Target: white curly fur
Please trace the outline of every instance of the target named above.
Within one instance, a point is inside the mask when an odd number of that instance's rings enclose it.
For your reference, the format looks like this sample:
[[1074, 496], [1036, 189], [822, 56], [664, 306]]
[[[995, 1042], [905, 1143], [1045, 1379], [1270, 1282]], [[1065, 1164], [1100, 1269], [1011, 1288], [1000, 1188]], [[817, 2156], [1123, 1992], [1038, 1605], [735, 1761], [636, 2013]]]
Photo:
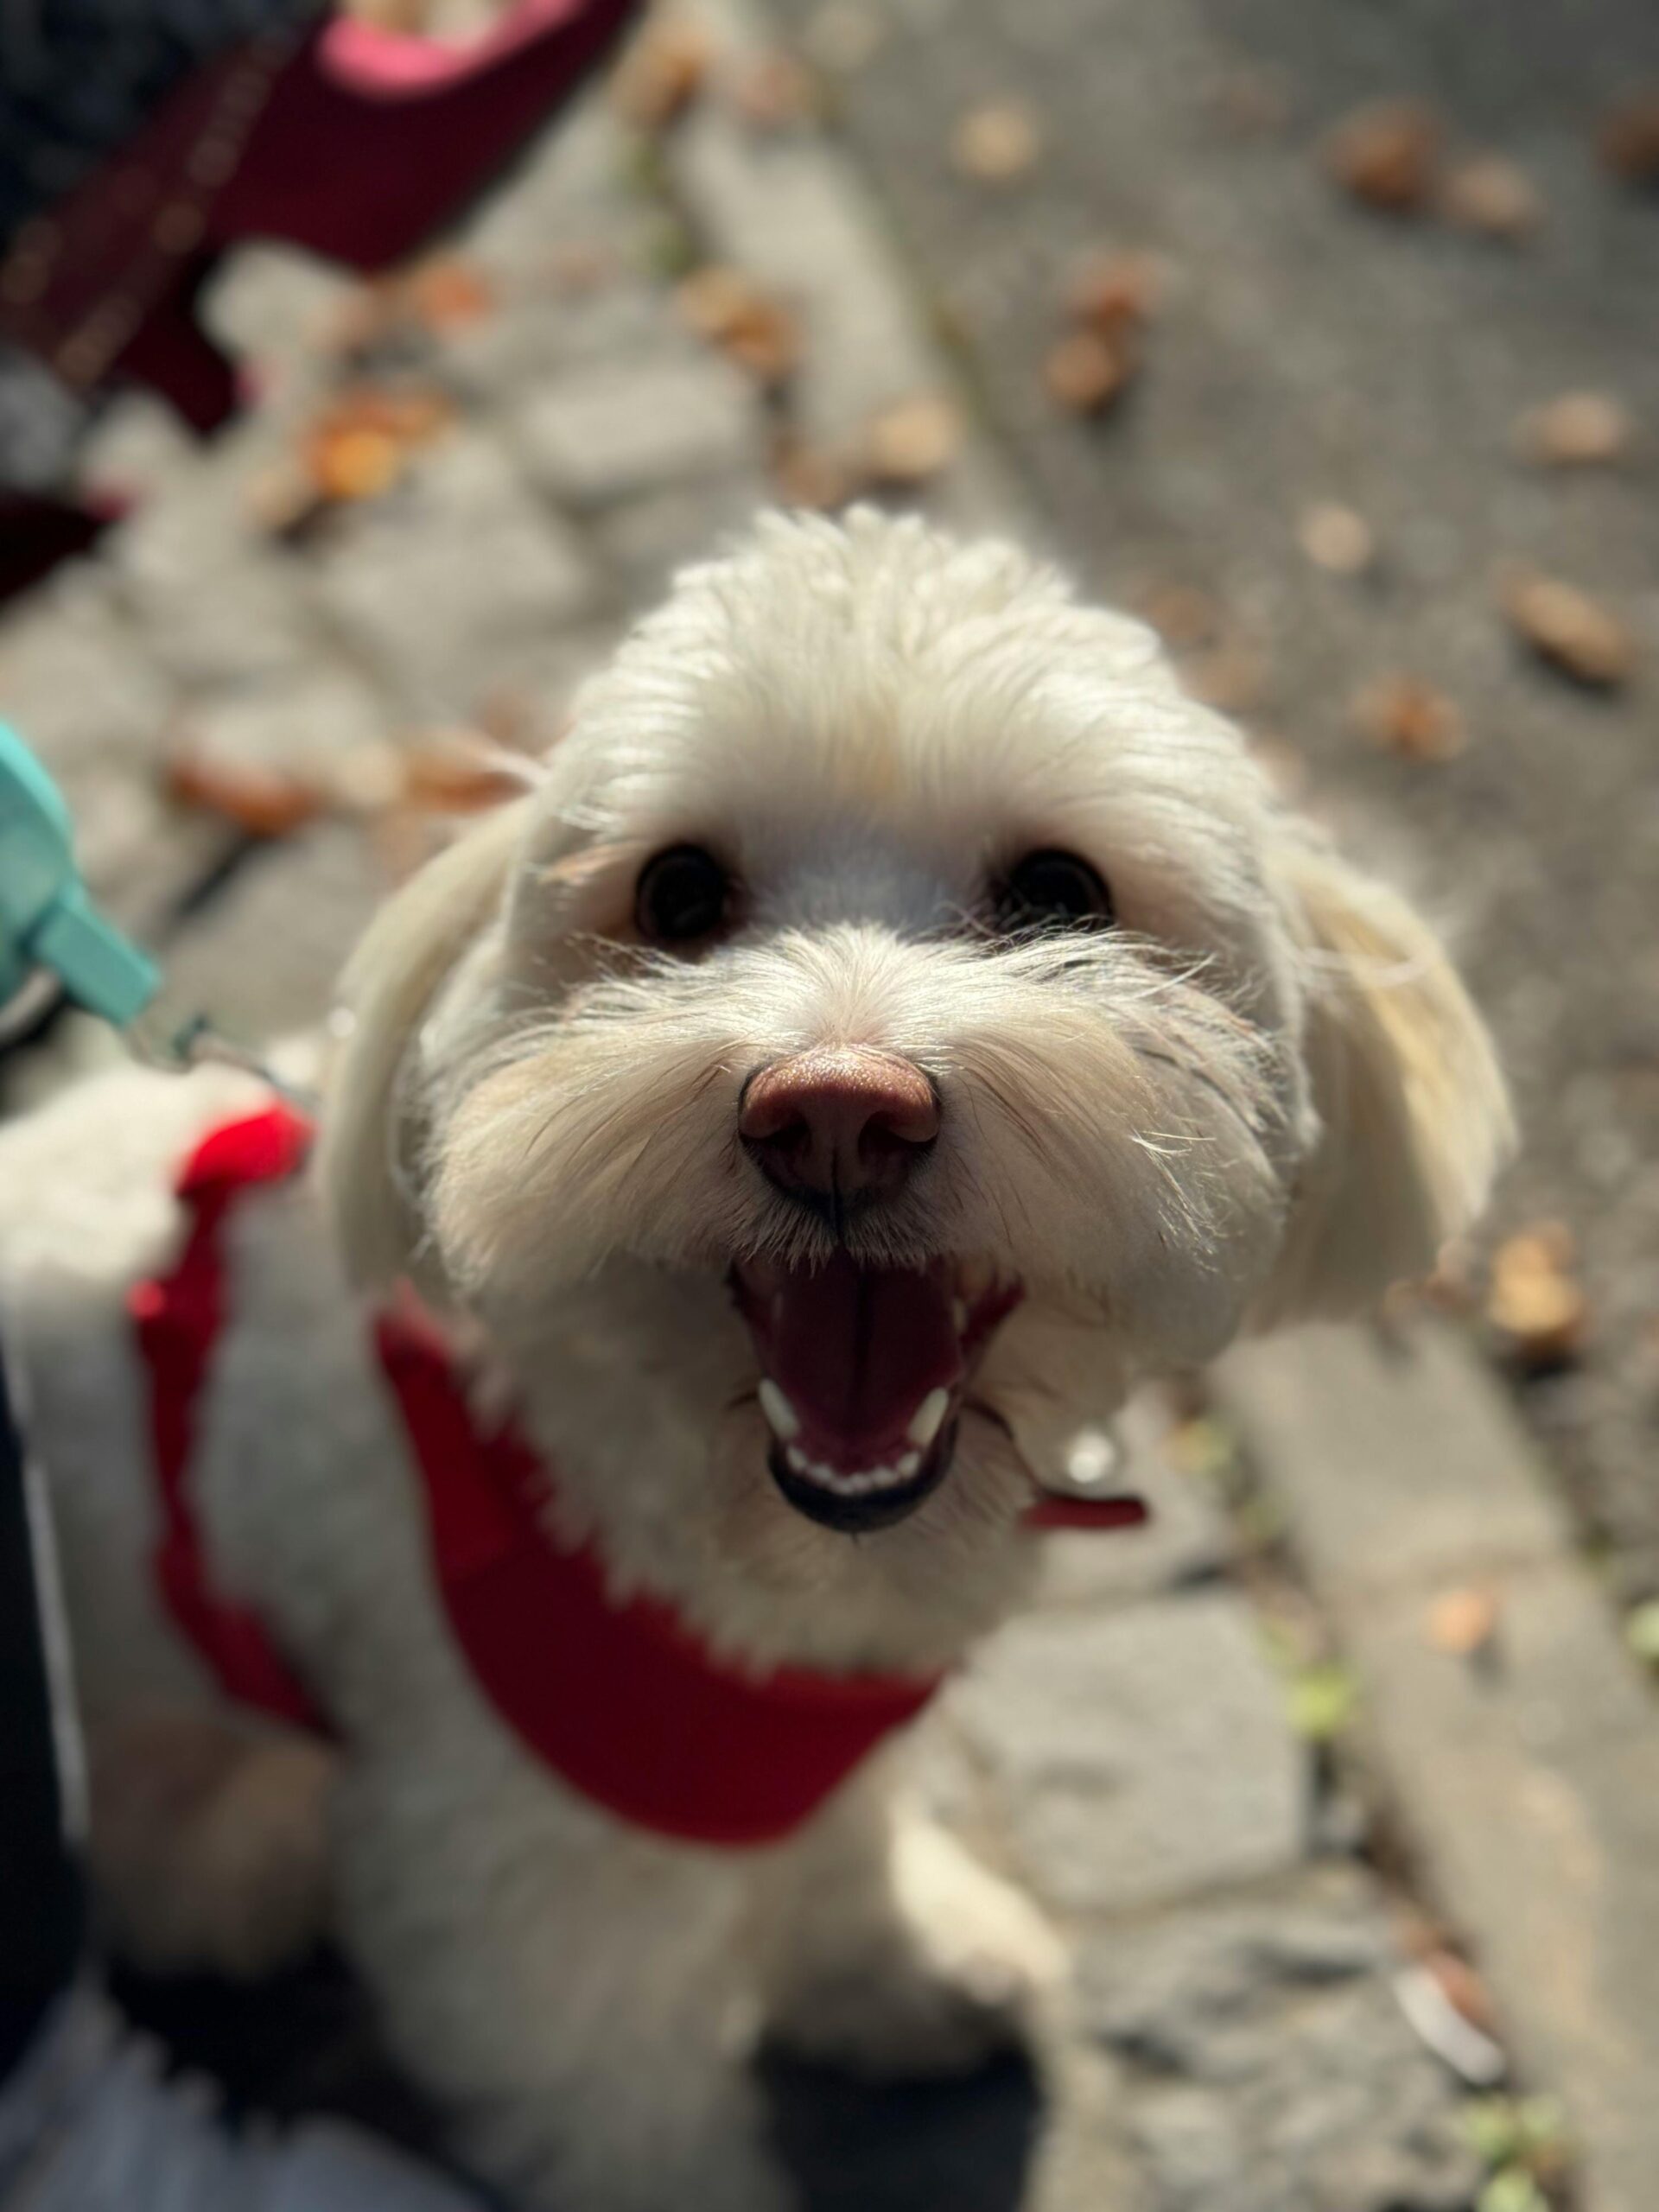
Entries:
[[[771, 518], [732, 556], [691, 571], [585, 690], [535, 792], [484, 823], [385, 907], [347, 979], [356, 1022], [325, 1112], [322, 1188], [258, 1201], [237, 1231], [235, 1323], [216, 1375], [200, 1470], [217, 1571], [269, 1618], [341, 1724], [327, 1878], [338, 1929], [378, 1988], [394, 2039], [486, 2169], [537, 2203], [749, 2212], [787, 2201], [757, 2133], [740, 2054], [757, 2020], [846, 2063], [890, 2069], [960, 2063], [1013, 2022], [1054, 1970], [1053, 1945], [1027, 1905], [897, 1812], [884, 1756], [789, 1846], [723, 1856], [627, 1831], [550, 1778], [501, 1728], [454, 1654], [427, 1583], [408, 1471], [364, 1354], [364, 1296], [406, 1272], [441, 1306], [557, 1468], [568, 1528], [597, 1537], [617, 1586], [665, 1593], [722, 1649], [832, 1668], [944, 1666], [1020, 1599], [1034, 1541], [1016, 1525], [1030, 1481], [1146, 1374], [1206, 1358], [1246, 1325], [1357, 1308], [1468, 1223], [1510, 1141], [1504, 1095], [1484, 1031], [1430, 931], [1396, 896], [1354, 872], [1275, 803], [1232, 728], [1185, 697], [1146, 629], [1075, 602], [1062, 579], [1004, 544], [956, 545], [922, 525], [860, 511], [842, 523]], [[283, 1745], [221, 1707], [147, 1595], [150, 1486], [120, 1300], [175, 1234], [167, 1174], [194, 1132], [246, 1095], [232, 1079], [128, 1077], [86, 1087], [0, 1144], [0, 1233], [61, 1510], [109, 1894], [149, 1955], [258, 1964], [324, 1886], [322, 1834], [272, 1813]], [[780, 1054], [830, 1043], [909, 1055], [938, 1087], [942, 1132], [925, 1174], [846, 1232], [861, 1258], [990, 1262], [1027, 1292], [990, 1349], [948, 1478], [910, 1520], [855, 1544], [794, 1514], [766, 1477], [753, 1346], [721, 1288], [734, 1254], [817, 1257], [830, 1233], [792, 1212], [746, 1160], [734, 1130], [744, 1077]], [[652, 850], [690, 840], [714, 846], [745, 886], [740, 926], [698, 960], [667, 959], [632, 941], [632, 885]], [[1116, 930], [1009, 943], [984, 926], [986, 882], [1023, 851], [1076, 849], [1111, 884]]]

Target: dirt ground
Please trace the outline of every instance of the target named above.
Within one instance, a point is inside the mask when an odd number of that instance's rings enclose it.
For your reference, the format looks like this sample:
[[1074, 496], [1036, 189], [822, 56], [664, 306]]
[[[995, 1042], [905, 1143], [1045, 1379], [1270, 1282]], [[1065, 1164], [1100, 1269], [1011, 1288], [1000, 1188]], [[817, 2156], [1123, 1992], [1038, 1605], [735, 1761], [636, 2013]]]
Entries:
[[[1546, 1220], [1568, 1225], [1589, 1309], [1581, 1357], [1516, 1386], [1628, 1602], [1659, 1583], [1659, 190], [1617, 178], [1596, 150], [1608, 108], [1659, 85], [1659, 14], [1638, 0], [1434, 5], [1428, 0], [786, 0], [780, 12], [830, 79], [836, 119], [876, 176], [898, 233], [993, 423], [1052, 524], [1056, 545], [1095, 588], [1148, 606], [1189, 636], [1198, 678], [1268, 742], [1289, 779], [1360, 849], [1389, 861], [1443, 917], [1501, 1040], [1525, 1135], [1488, 1241]], [[1065, 294], [1079, 262], [1102, 249], [1154, 255], [1159, 290], [1139, 375], [1117, 404], [1095, 418], [1068, 413], [1044, 387], [1044, 359], [1067, 327]], [[1444, 136], [1425, 207], [1389, 213], [1350, 198], [1325, 173], [1326, 134], [1360, 103], [1423, 102]], [[1599, 691], [1549, 668], [1516, 639], [1500, 603], [1512, 566], [1544, 572], [1587, 592], [1622, 625], [1636, 656], [1629, 683]], [[1564, 391], [1612, 396], [1634, 416], [1635, 439], [1615, 465], [1543, 468], [1516, 452], [1516, 418]], [[1414, 676], [1451, 702], [1467, 741], [1453, 758], [1413, 760], [1363, 730], [1355, 696], [1396, 675]], [[1444, 178], [1484, 153], [1516, 163], [1536, 199], [1536, 227], [1516, 241], [1459, 227], [1436, 204]], [[1358, 517], [1373, 557], [1355, 575], [1352, 527], [1309, 518], [1322, 505]], [[1014, 107], [1018, 123], [983, 124], [977, 156], [963, 118]]]

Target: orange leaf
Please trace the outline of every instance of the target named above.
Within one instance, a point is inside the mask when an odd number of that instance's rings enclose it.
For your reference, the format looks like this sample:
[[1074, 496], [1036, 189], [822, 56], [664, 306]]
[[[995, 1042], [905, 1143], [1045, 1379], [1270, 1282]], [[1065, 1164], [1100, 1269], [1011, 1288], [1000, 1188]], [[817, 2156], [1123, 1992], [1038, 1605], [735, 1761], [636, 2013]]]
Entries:
[[1432, 111], [1418, 103], [1402, 101], [1372, 104], [1355, 111], [1338, 125], [1325, 143], [1324, 159], [1328, 174], [1352, 196], [1373, 208], [1395, 213], [1418, 213], [1428, 200], [1439, 162], [1442, 137], [1441, 127]]
[[213, 760], [204, 755], [179, 753], [167, 765], [166, 783], [169, 795], [181, 803], [219, 815], [250, 836], [271, 840], [291, 835], [321, 812], [321, 798], [314, 787], [282, 772], [251, 764]]

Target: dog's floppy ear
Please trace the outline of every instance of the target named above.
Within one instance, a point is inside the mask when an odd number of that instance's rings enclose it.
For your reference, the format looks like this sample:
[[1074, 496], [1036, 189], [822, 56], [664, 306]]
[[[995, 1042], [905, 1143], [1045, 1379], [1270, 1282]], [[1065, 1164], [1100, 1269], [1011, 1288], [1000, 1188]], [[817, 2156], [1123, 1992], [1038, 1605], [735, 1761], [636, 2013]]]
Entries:
[[1305, 1052], [1320, 1131], [1301, 1174], [1282, 1258], [1259, 1318], [1264, 1322], [1355, 1313], [1394, 1283], [1428, 1273], [1442, 1245], [1473, 1223], [1514, 1143], [1507, 1091], [1486, 1030], [1433, 931], [1398, 893], [1354, 869], [1327, 849], [1297, 838], [1275, 855], [1276, 870], [1303, 973], [1307, 1018]]
[[419, 1231], [407, 1197], [412, 1135], [398, 1092], [407, 1053], [445, 980], [498, 909], [526, 824], [529, 801], [521, 799], [496, 810], [421, 869], [378, 912], [345, 970], [341, 996], [353, 1026], [331, 1071], [320, 1145], [320, 1173], [350, 1274], [361, 1285], [383, 1283], [404, 1270]]

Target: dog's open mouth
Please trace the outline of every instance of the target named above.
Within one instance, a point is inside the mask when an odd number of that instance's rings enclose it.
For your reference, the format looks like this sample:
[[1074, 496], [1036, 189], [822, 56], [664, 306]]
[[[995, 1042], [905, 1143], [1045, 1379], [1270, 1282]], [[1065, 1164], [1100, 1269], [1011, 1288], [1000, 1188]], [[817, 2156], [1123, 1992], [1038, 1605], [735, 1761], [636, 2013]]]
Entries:
[[758, 1262], [740, 1262], [732, 1273], [737, 1303], [753, 1333], [761, 1370], [758, 1400], [773, 1436], [767, 1465], [787, 1502], [815, 1522], [849, 1534], [889, 1527], [913, 1512], [942, 1481], [950, 1465], [964, 1389], [989, 1335], [1018, 1300], [1020, 1292], [979, 1266], [940, 1261], [922, 1270], [865, 1268], [842, 1252], [820, 1268], [795, 1269]]

